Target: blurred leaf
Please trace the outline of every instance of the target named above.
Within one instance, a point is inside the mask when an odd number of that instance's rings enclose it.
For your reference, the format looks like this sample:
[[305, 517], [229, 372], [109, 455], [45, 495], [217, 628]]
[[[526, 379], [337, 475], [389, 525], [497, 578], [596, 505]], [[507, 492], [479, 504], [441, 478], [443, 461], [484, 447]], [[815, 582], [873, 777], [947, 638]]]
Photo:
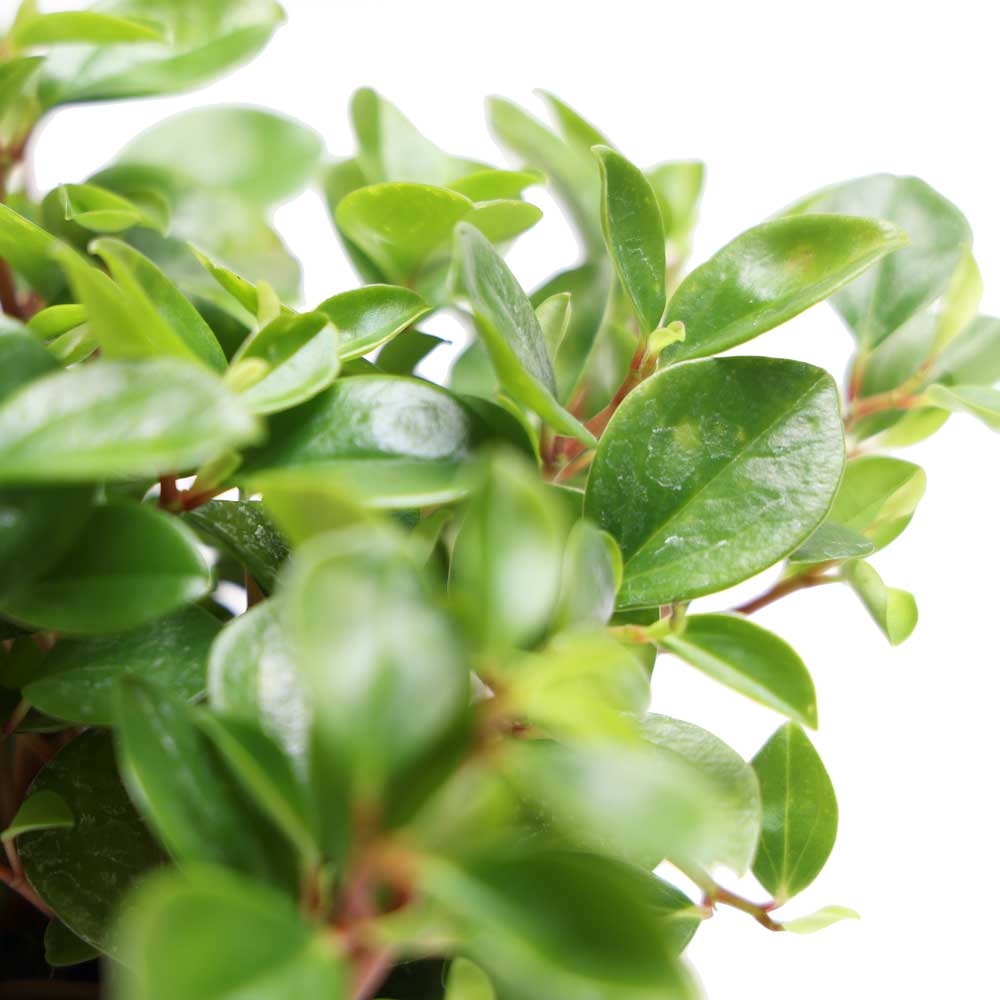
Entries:
[[704, 181], [704, 164], [699, 161], [674, 161], [660, 164], [646, 171], [646, 176], [657, 197], [666, 238], [677, 243], [681, 256], [686, 255], [686, 245], [696, 220], [697, 208]]
[[763, 828], [753, 870], [756, 877], [777, 902], [783, 902], [800, 892], [816, 878], [832, 850], [836, 836], [838, 813], [835, 794], [828, 775], [817, 753], [801, 728], [791, 721], [777, 730], [753, 759], [752, 764], [760, 783], [763, 805]]
[[852, 560], [844, 565], [842, 572], [844, 578], [855, 591], [875, 622], [894, 646], [904, 642], [912, 633], [918, 621], [918, 610], [913, 595], [906, 591], [885, 586], [880, 576], [872, 566], [862, 560]]
[[339, 355], [345, 361], [360, 357], [390, 341], [429, 312], [430, 308], [419, 295], [407, 288], [384, 285], [370, 285], [333, 296], [316, 307], [316, 311], [325, 314], [335, 326], [339, 336]]
[[23, 48], [56, 44], [89, 44], [105, 46], [145, 42], [161, 42], [165, 40], [164, 32], [152, 22], [89, 11], [68, 11], [33, 16], [23, 19], [19, 18], [9, 38], [15, 46]]
[[59, 189], [65, 209], [65, 219], [96, 233], [117, 233], [135, 226], [147, 226], [162, 232], [166, 225], [166, 219], [152, 214], [144, 207], [114, 193], [90, 184], [66, 184]]
[[536, 171], [514, 171], [495, 169], [483, 169], [446, 183], [449, 188], [462, 194], [476, 202], [517, 199], [525, 188], [543, 183], [544, 179], [543, 175]]
[[991, 387], [978, 385], [956, 385], [952, 386], [932, 385], [923, 394], [923, 398], [927, 403], [950, 412], [964, 412], [976, 417], [992, 430], [1000, 430], [1000, 390]]
[[603, 625], [609, 621], [614, 610], [616, 593], [621, 582], [623, 569], [621, 553], [613, 537], [586, 520], [580, 519], [573, 525], [564, 546], [561, 590], [554, 621], [556, 627], [564, 627], [581, 623]]
[[0, 259], [4, 260], [45, 300], [52, 300], [65, 285], [60, 267], [52, 257], [53, 249], [59, 245], [59, 241], [47, 232], [0, 201]]
[[441, 338], [409, 327], [385, 344], [377, 356], [377, 367], [387, 374], [412, 375], [421, 361], [440, 345], [448, 342]]
[[52, 790], [41, 790], [26, 797], [7, 827], [0, 835], [0, 840], [11, 841], [25, 833], [42, 830], [59, 829], [72, 829], [75, 825], [75, 817], [63, 798]]
[[948, 344], [934, 362], [928, 374], [928, 381], [945, 385], [964, 384], [992, 385], [1000, 379], [1000, 319], [983, 315], [975, 318], [957, 335]]
[[933, 352], [936, 355], [961, 333], [976, 316], [983, 293], [983, 283], [981, 273], [969, 246], [964, 246], [961, 251], [958, 263], [948, 285], [943, 294], [935, 328]]
[[449, 966], [446, 984], [445, 1000], [496, 1000], [495, 991], [489, 978], [484, 971], [468, 959], [456, 957]]
[[806, 916], [789, 920], [783, 920], [781, 924], [784, 930], [798, 934], [809, 934], [817, 932], [845, 919], [861, 919], [856, 911], [842, 906], [825, 906], [819, 910]]

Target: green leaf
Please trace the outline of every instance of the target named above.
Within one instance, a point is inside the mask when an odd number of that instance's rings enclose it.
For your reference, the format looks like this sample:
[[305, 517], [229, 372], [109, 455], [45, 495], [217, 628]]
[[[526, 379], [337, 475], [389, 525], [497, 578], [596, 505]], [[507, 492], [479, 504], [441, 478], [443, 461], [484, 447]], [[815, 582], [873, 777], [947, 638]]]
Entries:
[[456, 265], [475, 316], [478, 330], [485, 342], [500, 382], [509, 394], [532, 410], [559, 432], [575, 437], [592, 447], [596, 442], [593, 435], [556, 401], [555, 375], [540, 325], [529, 300], [502, 259], [482, 234], [467, 223], [456, 226]]
[[983, 292], [983, 283], [981, 273], [969, 246], [964, 246], [961, 252], [958, 263], [942, 298], [935, 325], [933, 352], [935, 356], [960, 334], [977, 315]]
[[205, 595], [212, 586], [211, 573], [191, 532], [175, 519], [154, 509], [131, 503], [117, 502], [95, 508], [72, 546], [39, 577], [20, 586], [3, 600], [2, 614], [39, 628], [84, 635], [116, 633], [151, 622]]
[[535, 306], [535, 310], [550, 357], [555, 358], [559, 347], [569, 328], [572, 316], [571, 303], [571, 294], [567, 292], [561, 292], [548, 297]]
[[186, 700], [193, 700], [204, 692], [209, 649], [221, 626], [216, 619], [198, 607], [191, 607], [135, 630], [105, 637], [77, 640], [62, 638], [46, 656], [35, 679], [25, 686], [23, 694], [33, 707], [53, 717], [80, 724], [109, 725], [113, 722], [113, 693], [119, 677], [141, 677], [154, 682]]
[[911, 635], [918, 621], [918, 611], [915, 599], [911, 593], [895, 588], [886, 587], [880, 576], [872, 566], [862, 560], [854, 560], [844, 565], [842, 572], [844, 578], [855, 591], [873, 619], [893, 646], [900, 644]]
[[514, 171], [495, 169], [479, 170], [447, 183], [449, 188], [462, 194], [476, 202], [517, 199], [526, 188], [544, 182], [544, 176], [536, 171]]
[[59, 367], [46, 350], [34, 337], [20, 330], [8, 331], [0, 328], [0, 404], [18, 389], [34, 380], [55, 370]]
[[208, 538], [213, 543], [242, 563], [265, 592], [270, 592], [273, 588], [278, 571], [288, 555], [288, 545], [264, 510], [262, 504], [256, 501], [212, 500], [185, 514], [184, 519]]
[[952, 386], [932, 385], [923, 394], [923, 399], [930, 405], [952, 412], [964, 412], [976, 417], [992, 430], [1000, 430], [1000, 390], [991, 387], [978, 385], [956, 385]]
[[54, 919], [47, 925], [44, 936], [45, 963], [54, 968], [73, 966], [99, 957], [100, 951], [82, 940], [58, 919]]
[[136, 226], [146, 226], [162, 232], [166, 227], [166, 218], [156, 217], [141, 205], [96, 185], [86, 184], [66, 184], [59, 189], [65, 212], [65, 219], [95, 233], [118, 233]]
[[1000, 319], [983, 315], [975, 318], [949, 343], [934, 362], [928, 374], [928, 382], [946, 385], [965, 384], [991, 385], [1000, 380]]
[[623, 570], [621, 553], [613, 537], [582, 518], [574, 524], [565, 542], [560, 597], [553, 620], [556, 628], [579, 624], [606, 625], [614, 611], [616, 594], [621, 582]]
[[429, 312], [430, 308], [418, 294], [406, 288], [387, 285], [371, 285], [333, 296], [316, 307], [316, 311], [325, 314], [337, 329], [340, 341], [339, 352], [341, 360], [345, 361], [360, 357], [390, 341]]
[[245, 793], [226, 762], [200, 728], [194, 708], [167, 691], [134, 677], [121, 680], [116, 690], [115, 719], [120, 767], [133, 800], [175, 858], [182, 862], [219, 864], [286, 888], [296, 886], [295, 858], [288, 842], [258, 804]]
[[808, 886], [818, 875], [832, 850], [836, 838], [838, 815], [835, 793], [823, 764], [804, 731], [794, 723], [787, 723], [776, 731], [753, 759], [752, 764], [760, 783], [763, 805], [763, 828], [753, 870], [756, 877], [777, 902], [784, 902]]
[[664, 323], [684, 322], [687, 339], [665, 350], [664, 357], [670, 362], [711, 355], [744, 342], [783, 323], [842, 288], [887, 255], [908, 243], [901, 230], [878, 220], [832, 215], [808, 215], [768, 221], [741, 234], [688, 276], [672, 296]]
[[51, 255], [54, 248], [60, 245], [56, 238], [0, 201], [0, 259], [7, 261], [11, 268], [18, 274], [46, 301], [55, 297], [65, 285], [61, 270]]
[[503, 995], [550, 997], [572, 1000], [598, 996], [614, 1000], [655, 996], [664, 1000], [674, 1000], [687, 995], [665, 948], [658, 919], [648, 900], [652, 875], [596, 855], [536, 848], [517, 852], [500, 851], [449, 861], [435, 858], [424, 865], [427, 892], [454, 920], [464, 950], [485, 969]]
[[185, 874], [165, 873], [144, 883], [131, 897], [120, 926], [122, 966], [113, 969], [114, 997], [120, 1000], [173, 1000], [183, 996], [204, 1000], [233, 1000], [238, 996], [284, 1000], [321, 996], [325, 1000], [345, 1000], [350, 994], [340, 954], [331, 937], [303, 919], [293, 902], [267, 887], [217, 869], [201, 868]]
[[800, 545], [824, 519], [840, 480], [844, 450], [838, 394], [831, 377], [819, 369], [796, 362], [757, 358], [729, 358], [703, 361], [666, 370], [650, 378], [627, 396], [604, 432], [588, 480], [585, 505], [587, 515], [617, 539], [624, 559], [624, 578], [618, 598], [619, 607], [656, 606], [721, 590], [766, 569]]
[[607, 137], [577, 112], [554, 94], [541, 89], [535, 91], [547, 104], [565, 141], [580, 150], [589, 151], [596, 145], [610, 147], [614, 145]]
[[620, 279], [634, 306], [643, 333], [648, 333], [658, 326], [666, 305], [666, 273], [665, 238], [657, 198], [649, 182], [640, 170], [619, 154], [605, 146], [594, 146], [594, 152], [600, 166], [602, 182], [602, 226], [606, 243]]
[[380, 350], [376, 362], [379, 369], [387, 374], [404, 375], [412, 375], [421, 361], [440, 345], [446, 342], [442, 338], [411, 328], [397, 335]]
[[284, 16], [281, 8], [270, 0], [123, 0], [115, 5], [115, 17], [134, 19], [147, 26], [154, 21], [157, 31], [170, 40], [163, 44], [112, 46], [103, 44], [72, 46], [50, 55], [40, 89], [45, 107], [77, 102], [174, 93], [195, 87], [249, 58], [261, 49]]
[[[351, 800], [359, 803], [376, 801], [388, 782], [434, 749], [466, 709], [470, 676], [455, 629], [438, 607], [403, 538], [385, 530], [364, 535], [350, 530], [317, 538], [299, 548], [284, 594], [289, 634], [314, 713], [318, 754], [331, 787], [339, 786]], [[372, 629], [371, 622], [391, 622], [391, 627]]]
[[829, 522], [863, 535], [872, 542], [874, 552], [883, 548], [896, 538], [907, 527], [926, 488], [926, 475], [920, 467], [909, 462], [886, 456], [863, 456], [849, 461], [829, 515]]
[[751, 766], [738, 754], [716, 736], [693, 724], [651, 713], [643, 722], [643, 731], [646, 739], [689, 762], [712, 783], [717, 792], [718, 824], [729, 833], [730, 839], [722, 845], [718, 860], [738, 875], [744, 874], [751, 866], [760, 833], [762, 820], [762, 803], [757, 778]]
[[486, 651], [498, 653], [510, 648], [529, 648], [541, 638], [553, 615], [559, 595], [563, 553], [568, 528], [563, 510], [538, 479], [536, 471], [512, 457], [506, 460], [496, 459], [489, 464], [483, 484], [469, 503], [453, 546], [449, 583], [453, 605], [460, 611]]
[[21, 47], [43, 46], [57, 44], [78, 44], [109, 45], [164, 42], [164, 32], [159, 26], [144, 20], [137, 20], [89, 11], [67, 11], [30, 17], [16, 24], [10, 38], [14, 45]]
[[46, 60], [42, 56], [24, 56], [22, 57], [8, 57], [0, 65], [0, 118], [17, 108], [19, 101], [31, 100], [31, 88], [32, 81]]
[[361, 375], [341, 380], [304, 405], [274, 417], [270, 422], [270, 440], [265, 446], [249, 454], [242, 474], [268, 496], [260, 474], [267, 471], [270, 487], [291, 483], [330, 487], [347, 497], [379, 507], [404, 508], [446, 502], [466, 494], [470, 485], [466, 462], [479, 432], [478, 420], [446, 391], [417, 379], [380, 375]]
[[115, 951], [110, 924], [126, 891], [149, 871], [163, 864], [166, 859], [132, 806], [118, 776], [111, 736], [107, 731], [95, 730], [79, 735], [45, 765], [32, 784], [29, 794], [51, 793], [60, 797], [76, 820], [74, 828], [52, 828], [22, 835], [17, 850], [29, 882], [69, 929], [86, 943], [114, 955]]
[[224, 451], [252, 441], [258, 436], [258, 425], [239, 401], [215, 378], [197, 366], [169, 359], [139, 362], [101, 362], [39, 378], [0, 405], [0, 482], [70, 482], [150, 476], [194, 467]]
[[859, 914], [852, 909], [841, 906], [832, 905], [823, 907], [815, 912], [806, 916], [782, 921], [781, 925], [784, 930], [798, 934], [810, 934], [824, 929], [838, 922], [848, 919], [860, 919]]
[[705, 165], [699, 161], [674, 161], [660, 164], [646, 171], [646, 176], [657, 196], [664, 230], [667, 239], [677, 244], [680, 258], [685, 255], [687, 242], [696, 221], [697, 207], [704, 181]]
[[909, 238], [909, 246], [887, 257], [856, 281], [833, 296], [832, 303], [855, 334], [863, 348], [872, 348], [945, 291], [963, 252], [972, 239], [968, 223], [956, 207], [918, 178], [877, 174], [864, 177], [817, 192], [788, 210], [792, 214], [813, 213], [838, 213], [879, 218], [904, 230]]
[[208, 694], [213, 710], [223, 715], [256, 724], [281, 747], [295, 763], [300, 775], [305, 774], [308, 737], [312, 714], [283, 624], [278, 601], [272, 598], [253, 607], [227, 624], [211, 648], [208, 670]]
[[827, 520], [797, 549], [788, 558], [789, 563], [798, 564], [812, 564], [856, 558], [867, 555], [875, 551], [875, 544], [864, 535], [852, 529]]
[[11, 841], [25, 833], [42, 830], [57, 829], [72, 829], [76, 822], [74, 815], [62, 797], [52, 790], [41, 790], [25, 798], [8, 826], [0, 835], [0, 840]]
[[468, 959], [456, 957], [449, 966], [445, 990], [445, 1000], [496, 1000], [495, 991], [489, 978], [484, 971]]
[[688, 616], [683, 632], [666, 636], [660, 641], [668, 650], [722, 683], [792, 719], [814, 728], [818, 725], [815, 688], [805, 665], [793, 649], [778, 636], [743, 618], [723, 613]]
[[176, 169], [206, 187], [224, 189], [261, 206], [269, 206], [289, 198], [305, 187], [316, 171], [323, 151], [322, 141], [314, 130], [296, 120], [259, 108], [214, 106], [187, 110], [164, 120], [139, 135], [117, 157], [117, 163]]

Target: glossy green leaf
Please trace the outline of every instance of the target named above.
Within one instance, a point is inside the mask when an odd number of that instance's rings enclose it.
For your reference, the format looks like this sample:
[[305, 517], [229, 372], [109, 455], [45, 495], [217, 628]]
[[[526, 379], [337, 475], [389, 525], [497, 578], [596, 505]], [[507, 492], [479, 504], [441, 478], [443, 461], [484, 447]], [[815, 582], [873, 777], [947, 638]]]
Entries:
[[892, 252], [906, 245], [907, 238], [898, 228], [878, 220], [832, 215], [808, 215], [768, 221], [741, 234], [685, 279], [670, 300], [665, 323], [683, 322], [686, 332], [685, 340], [665, 350], [664, 358], [671, 362], [711, 355], [744, 342], [783, 323], [842, 288]]
[[[325, 770], [353, 800], [363, 802], [380, 793], [387, 782], [434, 748], [464, 709], [468, 698], [468, 671], [454, 627], [435, 604], [427, 583], [414, 563], [402, 537], [383, 531], [364, 534], [347, 531], [317, 538], [299, 549], [284, 594], [289, 634], [315, 716], [315, 728]], [[392, 622], [391, 627], [371, 629], [372, 621]]]
[[113, 722], [113, 694], [120, 677], [141, 677], [160, 685], [183, 699], [192, 700], [204, 692], [209, 649], [221, 626], [213, 616], [197, 607], [191, 607], [132, 631], [104, 637], [78, 640], [62, 639], [42, 661], [37, 677], [24, 687], [23, 696], [37, 709], [53, 717], [80, 724], [109, 725]]
[[470, 225], [460, 224], [456, 229], [456, 263], [465, 292], [471, 304], [479, 332], [485, 342], [500, 382], [511, 396], [533, 410], [556, 430], [592, 445], [596, 442], [588, 430], [557, 402], [555, 375], [540, 325], [529, 300], [506, 265], [485, 237]]
[[424, 867], [428, 894], [454, 919], [464, 950], [485, 969], [503, 995], [559, 997], [563, 1000], [578, 1000], [598, 996], [612, 1000], [655, 996], [664, 1000], [686, 997], [679, 974], [668, 957], [654, 909], [647, 903], [651, 875], [596, 855], [537, 848], [518, 852], [494, 852], [453, 861], [435, 859]]
[[255, 580], [266, 592], [271, 592], [278, 572], [288, 554], [287, 544], [259, 502], [244, 500], [212, 500], [187, 513], [184, 519], [206, 536], [209, 540], [244, 564]]
[[836, 838], [838, 815], [836, 797], [829, 777], [816, 751], [802, 729], [794, 723], [787, 723], [776, 731], [753, 759], [752, 764], [760, 783], [763, 805], [763, 828], [753, 870], [756, 877], [779, 903], [791, 898], [810, 884], [819, 873], [832, 850]]
[[75, 824], [76, 820], [65, 800], [52, 790], [40, 790], [24, 799], [10, 823], [0, 836], [0, 840], [11, 841], [25, 833], [42, 830], [57, 829], [71, 829]]
[[91, 184], [66, 184], [59, 189], [65, 212], [65, 219], [95, 233], [118, 233], [136, 226], [146, 226], [161, 231], [165, 229], [166, 220], [155, 216], [140, 205], [112, 192]]
[[453, 548], [449, 584], [454, 604], [464, 615], [468, 625], [487, 651], [497, 652], [516, 647], [528, 648], [541, 637], [552, 617], [559, 597], [564, 545], [568, 528], [562, 509], [540, 481], [532, 468], [512, 459], [491, 461], [484, 482], [467, 506]]
[[338, 331], [340, 358], [345, 361], [360, 357], [390, 341], [429, 312], [430, 308], [419, 295], [407, 288], [385, 285], [371, 285], [333, 296], [316, 307], [316, 311], [327, 315]]
[[656, 196], [649, 182], [640, 170], [619, 154], [605, 146], [594, 146], [594, 152], [601, 170], [602, 186], [602, 226], [606, 243], [620, 279], [634, 306], [643, 333], [648, 333], [658, 326], [666, 304], [666, 267], [664, 230]]
[[875, 551], [875, 545], [869, 538], [857, 531], [828, 520], [822, 524], [805, 542], [788, 557], [789, 563], [812, 564], [849, 559], [865, 556]]
[[752, 864], [761, 828], [762, 818], [761, 796], [757, 778], [751, 766], [737, 753], [717, 737], [696, 725], [661, 715], [651, 714], [643, 722], [643, 731], [646, 739], [689, 762], [712, 783], [717, 793], [718, 825], [729, 834], [729, 840], [723, 843], [719, 861], [739, 876], [744, 874]]
[[876, 551], [888, 545], [907, 527], [926, 488], [926, 475], [920, 467], [909, 462], [886, 456], [863, 456], [849, 461], [829, 515], [829, 522], [861, 534], [871, 541]]
[[333, 939], [303, 919], [293, 901], [260, 884], [217, 869], [201, 868], [185, 874], [165, 873], [143, 884], [130, 898], [128, 911], [120, 929], [122, 966], [112, 971], [115, 1000], [176, 1000], [182, 996], [207, 1000], [235, 1000], [237, 996], [273, 1000], [303, 1000], [308, 997], [343, 1000], [350, 996], [345, 968]]
[[59, 266], [52, 257], [53, 250], [60, 242], [50, 234], [0, 201], [0, 259], [7, 261], [12, 269], [22, 277], [44, 300], [50, 300], [63, 288], [65, 283]]
[[956, 385], [952, 386], [932, 385], [923, 394], [923, 399], [932, 406], [951, 412], [964, 412], [976, 417], [992, 430], [1000, 430], [1000, 390], [992, 387], [977, 385]]
[[84, 635], [115, 633], [142, 626], [204, 596], [212, 586], [211, 574], [190, 531], [175, 519], [152, 508], [131, 503], [117, 502], [95, 507], [70, 548], [42, 574], [5, 596], [0, 612], [14, 619], [40, 628]]
[[581, 623], [603, 625], [608, 622], [614, 610], [617, 591], [621, 583], [623, 569], [621, 553], [613, 537], [583, 518], [574, 524], [565, 542], [560, 596], [554, 619], [557, 628]]
[[40, 90], [46, 107], [73, 102], [173, 93], [192, 88], [242, 62], [261, 49], [283, 17], [282, 9], [271, 0], [119, 0], [112, 15], [147, 25], [152, 21], [168, 41], [162, 44], [108, 45], [104, 44], [69, 46], [49, 56]]
[[792, 214], [813, 213], [841, 213], [885, 220], [905, 231], [910, 241], [907, 247], [887, 257], [856, 281], [833, 296], [832, 303], [855, 334], [863, 348], [872, 348], [945, 291], [960, 259], [964, 247], [971, 243], [971, 234], [967, 221], [957, 208], [920, 179], [877, 173], [817, 192], [788, 210]]
[[304, 187], [316, 171], [323, 148], [319, 134], [301, 122], [263, 109], [246, 107], [214, 106], [188, 110], [161, 121], [129, 143], [116, 159], [120, 163], [177, 169], [206, 187], [220, 188], [262, 205], [271, 205], [291, 197]]
[[815, 688], [805, 665], [795, 651], [777, 635], [741, 617], [723, 614], [706, 614], [687, 617], [683, 632], [668, 635], [661, 640], [664, 647], [708, 675], [747, 696], [793, 719], [813, 728], [818, 725]]
[[42, 46], [56, 44], [83, 44], [106, 45], [159, 42], [164, 41], [164, 32], [151, 22], [89, 11], [65, 11], [56, 13], [38, 15], [19, 21], [11, 35], [11, 42], [20, 47]]
[[0, 405], [0, 482], [69, 482], [149, 476], [191, 468], [224, 451], [257, 439], [259, 429], [251, 414], [219, 381], [201, 368], [175, 360], [161, 359], [142, 362], [101, 362], [39, 378]]
[[847, 907], [833, 905], [824, 907], [807, 916], [781, 921], [783, 930], [798, 934], [810, 934], [824, 929], [843, 920], [860, 919], [859, 914], [855, 911]]
[[41, 770], [32, 784], [29, 794], [53, 793], [61, 798], [77, 821], [72, 828], [42, 830], [19, 837], [18, 853], [30, 883], [61, 920], [75, 935], [94, 947], [115, 953], [110, 926], [124, 894], [143, 876], [167, 860], [131, 804], [118, 776], [111, 736], [107, 731], [93, 730], [76, 737]]
[[258, 604], [228, 623], [211, 648], [208, 671], [208, 693], [212, 709], [223, 715], [255, 723], [277, 743], [296, 764], [300, 774], [305, 774], [308, 737], [312, 714], [281, 618], [278, 602], [273, 599]]
[[918, 621], [918, 609], [913, 595], [906, 591], [886, 586], [875, 569], [863, 560], [853, 560], [845, 565], [842, 571], [844, 578], [855, 591], [875, 622], [894, 646], [903, 642], [911, 635]]
[[271, 419], [269, 443], [248, 455], [243, 475], [256, 482], [261, 472], [267, 472], [272, 483], [290, 477], [297, 482], [328, 484], [348, 497], [380, 507], [412, 507], [444, 502], [466, 494], [470, 485], [466, 462], [480, 428], [473, 415], [444, 390], [420, 380], [384, 375], [361, 375], [341, 380], [306, 404]]
[[586, 514], [617, 539], [625, 562], [619, 607], [656, 606], [724, 589], [776, 563], [805, 540], [825, 517], [842, 474], [844, 447], [837, 389], [829, 375], [814, 367], [795, 362], [756, 358], [729, 358], [703, 361], [666, 370], [648, 379], [625, 399], [603, 434], [587, 483]]
[[132, 798], [175, 858], [188, 864], [207, 863], [222, 865], [286, 888], [296, 885], [295, 860], [289, 843], [240, 785], [228, 765], [198, 725], [194, 708], [167, 691], [134, 677], [121, 680], [117, 688], [115, 702], [115, 725], [121, 771]]
[[99, 957], [99, 951], [76, 935], [58, 919], [54, 919], [47, 925], [44, 938], [45, 963], [54, 968], [58, 968], [76, 965]]

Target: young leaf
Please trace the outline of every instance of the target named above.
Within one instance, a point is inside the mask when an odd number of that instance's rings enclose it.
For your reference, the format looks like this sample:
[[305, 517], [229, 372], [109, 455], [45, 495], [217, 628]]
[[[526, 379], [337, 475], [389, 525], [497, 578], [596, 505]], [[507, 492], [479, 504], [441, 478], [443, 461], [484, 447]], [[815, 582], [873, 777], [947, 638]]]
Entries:
[[557, 431], [577, 438], [590, 446], [596, 443], [592, 434], [556, 401], [555, 375], [540, 325], [529, 300], [500, 256], [482, 234], [469, 224], [460, 224], [455, 228], [456, 246], [456, 265], [476, 319], [477, 327], [486, 344], [501, 384], [510, 395], [534, 411]]
[[39, 378], [0, 405], [0, 482], [78, 482], [148, 476], [194, 467], [222, 452], [256, 440], [260, 431], [254, 418], [218, 380], [199, 367], [169, 359], [139, 362], [101, 362]]
[[96, 507], [71, 547], [39, 577], [17, 588], [5, 598], [0, 612], [12, 618], [42, 629], [54, 629], [71, 634], [94, 635], [120, 632], [149, 623], [205, 595], [212, 586], [212, 575], [191, 532], [171, 516], [135, 503], [116, 502]]
[[139, 135], [117, 157], [116, 163], [182, 170], [187, 176], [208, 187], [224, 189], [261, 206], [270, 206], [291, 197], [307, 184], [318, 166], [322, 151], [322, 141], [316, 132], [302, 123], [270, 111], [248, 107], [214, 106], [187, 110], [164, 120]]
[[1000, 430], [1000, 390], [991, 387], [979, 385], [955, 385], [951, 386], [931, 385], [923, 394], [923, 399], [930, 405], [952, 412], [964, 412], [976, 417], [992, 430]]
[[11, 841], [27, 832], [56, 829], [71, 829], [76, 823], [75, 817], [64, 800], [56, 792], [49, 790], [41, 790], [25, 798], [8, 826], [0, 835], [0, 840]]
[[787, 723], [776, 731], [753, 759], [752, 765], [760, 782], [763, 805], [763, 828], [753, 868], [754, 875], [779, 903], [786, 901], [806, 887], [816, 878], [829, 856], [836, 838], [838, 813], [834, 790], [822, 762], [803, 730], [794, 723]]
[[878, 218], [901, 228], [910, 237], [908, 246], [888, 256], [860, 278], [833, 296], [832, 303], [857, 337], [863, 349], [873, 348], [916, 313], [939, 297], [947, 288], [965, 247], [971, 244], [971, 233], [967, 221], [954, 205], [917, 178], [878, 174], [864, 177], [823, 190], [805, 199], [787, 211], [793, 215], [816, 212], [845, 214]]
[[135, 226], [145, 226], [162, 232], [166, 227], [166, 220], [155, 216], [142, 206], [113, 192], [91, 184], [66, 184], [59, 189], [65, 210], [65, 218], [92, 232], [104, 234], [121, 232]]
[[824, 929], [838, 922], [848, 919], [861, 919], [856, 911], [846, 907], [833, 905], [826, 906], [815, 912], [803, 917], [780, 921], [783, 930], [798, 934], [810, 934]]
[[814, 728], [818, 725], [815, 688], [805, 665], [793, 649], [778, 636], [743, 618], [724, 614], [705, 614], [687, 617], [683, 632], [666, 636], [660, 641], [668, 650], [722, 683], [794, 720]]
[[689, 274], [671, 298], [664, 323], [683, 322], [686, 332], [685, 340], [665, 350], [664, 357], [669, 362], [704, 357], [742, 343], [789, 320], [858, 277], [878, 261], [907, 243], [906, 236], [893, 226], [877, 220], [833, 215], [811, 215], [773, 220], [750, 229], [722, 248], [715, 256]]
[[118, 776], [111, 736], [107, 731], [93, 730], [76, 737], [44, 766], [31, 786], [29, 795], [53, 794], [61, 798], [76, 821], [72, 828], [52, 828], [25, 834], [18, 839], [18, 854], [30, 883], [73, 934], [100, 950], [115, 953], [110, 924], [127, 890], [142, 877], [167, 860], [133, 808]]
[[221, 626], [213, 616], [198, 607], [188, 608], [135, 630], [105, 637], [76, 640], [63, 638], [45, 657], [35, 678], [23, 688], [24, 697], [37, 709], [53, 717], [81, 724], [111, 725], [113, 720], [113, 695], [118, 679], [125, 676], [142, 677], [154, 682], [184, 699], [192, 700], [204, 692], [209, 649]]
[[893, 646], [900, 644], [910, 636], [917, 624], [918, 612], [915, 599], [911, 593], [899, 589], [887, 587], [873, 567], [862, 560], [853, 560], [844, 566], [842, 573], [844, 578], [855, 591], [873, 619]]
[[795, 362], [756, 358], [725, 358], [668, 369], [646, 380], [623, 401], [603, 434], [588, 480], [585, 505], [587, 515], [616, 538], [624, 559], [624, 576], [617, 603], [623, 608], [660, 605], [724, 589], [765, 569], [801, 544], [824, 519], [840, 479], [844, 458], [843, 434], [837, 392], [830, 376], [816, 368]]
[[622, 156], [605, 146], [594, 146], [594, 152], [600, 166], [602, 182], [602, 203], [601, 217], [605, 240], [619, 277], [633, 304], [643, 333], [648, 333], [658, 326], [666, 304], [666, 273], [665, 240], [661, 216], [655, 193], [643, 173]]
[[325, 314], [336, 327], [339, 337], [339, 354], [342, 361], [358, 358], [390, 341], [429, 312], [430, 308], [418, 294], [407, 288], [385, 285], [370, 285], [333, 296], [316, 307], [317, 312]]
[[229, 1000], [239, 995], [281, 1000], [315, 997], [327, 1000], [345, 1000], [349, 996], [347, 972], [332, 939], [304, 920], [290, 899], [259, 883], [208, 867], [181, 874], [169, 871], [147, 881], [132, 895], [120, 931], [122, 965], [112, 971], [116, 1000], [176, 1000], [182, 996], [206, 1000]]

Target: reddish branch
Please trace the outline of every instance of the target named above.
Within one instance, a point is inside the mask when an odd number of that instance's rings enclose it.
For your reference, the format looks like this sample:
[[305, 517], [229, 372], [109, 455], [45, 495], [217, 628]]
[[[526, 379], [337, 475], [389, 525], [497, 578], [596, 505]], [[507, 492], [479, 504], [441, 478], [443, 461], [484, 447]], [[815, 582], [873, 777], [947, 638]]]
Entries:
[[767, 591], [753, 599], [733, 609], [734, 612], [745, 615], [750, 615], [786, 596], [797, 591], [814, 587], [829, 583], [836, 582], [836, 578], [812, 574], [805, 574], [789, 578], [780, 581]]

